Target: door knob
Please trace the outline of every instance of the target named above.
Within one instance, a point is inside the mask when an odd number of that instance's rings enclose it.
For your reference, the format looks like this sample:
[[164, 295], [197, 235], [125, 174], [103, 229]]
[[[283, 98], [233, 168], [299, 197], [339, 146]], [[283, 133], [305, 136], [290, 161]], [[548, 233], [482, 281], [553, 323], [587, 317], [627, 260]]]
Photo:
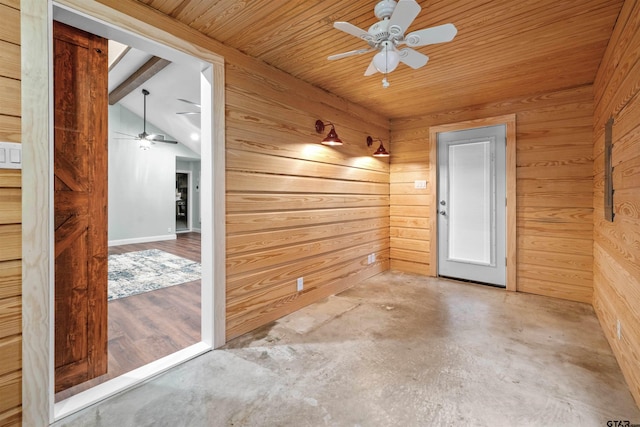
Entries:
[[442, 210], [438, 212], [440, 213], [439, 214], [443, 216], [446, 216], [446, 211]]

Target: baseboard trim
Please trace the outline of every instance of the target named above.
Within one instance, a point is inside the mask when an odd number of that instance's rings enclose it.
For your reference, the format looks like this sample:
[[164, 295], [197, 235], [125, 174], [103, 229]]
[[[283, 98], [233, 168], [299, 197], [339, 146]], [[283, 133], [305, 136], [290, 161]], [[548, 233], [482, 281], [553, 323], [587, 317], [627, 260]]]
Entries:
[[171, 234], [164, 235], [143, 237], [126, 239], [112, 240], [109, 241], [108, 244], [109, 247], [113, 246], [117, 246], [130, 244], [145, 243], [161, 241], [172, 240], [178, 239], [175, 233]]

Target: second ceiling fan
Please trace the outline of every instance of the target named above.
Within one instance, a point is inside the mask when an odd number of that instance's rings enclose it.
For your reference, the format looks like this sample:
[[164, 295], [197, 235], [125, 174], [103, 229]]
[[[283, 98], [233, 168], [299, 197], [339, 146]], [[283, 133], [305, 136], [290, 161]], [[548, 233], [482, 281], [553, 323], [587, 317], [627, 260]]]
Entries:
[[[400, 62], [405, 64], [414, 69], [424, 66], [428, 61], [429, 57], [411, 48], [451, 41], [457, 33], [456, 27], [450, 23], [411, 32], [405, 35], [407, 29], [421, 11], [420, 5], [414, 0], [383, 0], [378, 2], [374, 9], [374, 13], [380, 21], [374, 24], [366, 31], [348, 22], [334, 22], [334, 28], [364, 40], [370, 47], [329, 56], [330, 61], [377, 51], [364, 75], [368, 76], [379, 72], [385, 75], [382, 82], [383, 87], [389, 87], [386, 75], [396, 69]], [[409, 46], [399, 48], [403, 45]]]
[[177, 144], [179, 142], [177, 141], [165, 139], [165, 136], [161, 134], [148, 134], [146, 131], [146, 98], [150, 93], [147, 89], [142, 89], [142, 93], [144, 97], [143, 106], [143, 132], [137, 135], [131, 135], [124, 133], [115, 131], [119, 134], [125, 135], [131, 139], [140, 141], [140, 149], [146, 150], [150, 148], [153, 143], [160, 142], [173, 144]]

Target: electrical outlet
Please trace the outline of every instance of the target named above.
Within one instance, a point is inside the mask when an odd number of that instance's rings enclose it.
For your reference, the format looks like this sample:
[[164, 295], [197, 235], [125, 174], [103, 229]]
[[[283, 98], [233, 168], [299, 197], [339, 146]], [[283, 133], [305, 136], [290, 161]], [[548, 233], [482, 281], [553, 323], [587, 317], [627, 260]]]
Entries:
[[373, 253], [371, 255], [371, 263], [375, 263], [376, 261], [376, 255], [377, 254]]
[[297, 278], [297, 283], [296, 281], [297, 286], [297, 290], [298, 292], [303, 290], [304, 283], [303, 278], [304, 277], [299, 277], [301, 278]]
[[619, 341], [621, 338], [621, 323], [619, 319], [617, 321], [617, 328], [616, 326], [617, 332], [617, 337]]

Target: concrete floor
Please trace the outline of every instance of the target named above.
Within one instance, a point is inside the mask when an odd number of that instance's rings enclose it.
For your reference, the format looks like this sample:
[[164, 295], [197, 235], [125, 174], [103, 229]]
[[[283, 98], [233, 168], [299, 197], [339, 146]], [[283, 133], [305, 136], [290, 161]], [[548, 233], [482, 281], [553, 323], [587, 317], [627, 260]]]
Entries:
[[631, 396], [591, 307], [587, 305], [531, 295], [508, 293], [500, 289], [387, 271], [343, 293], [297, 312], [229, 343], [225, 348], [204, 355], [137, 388], [89, 408], [62, 421], [59, 426], [397, 426], [467, 425], [488, 426], [604, 426], [608, 420], [627, 420], [640, 424], [640, 413]]

